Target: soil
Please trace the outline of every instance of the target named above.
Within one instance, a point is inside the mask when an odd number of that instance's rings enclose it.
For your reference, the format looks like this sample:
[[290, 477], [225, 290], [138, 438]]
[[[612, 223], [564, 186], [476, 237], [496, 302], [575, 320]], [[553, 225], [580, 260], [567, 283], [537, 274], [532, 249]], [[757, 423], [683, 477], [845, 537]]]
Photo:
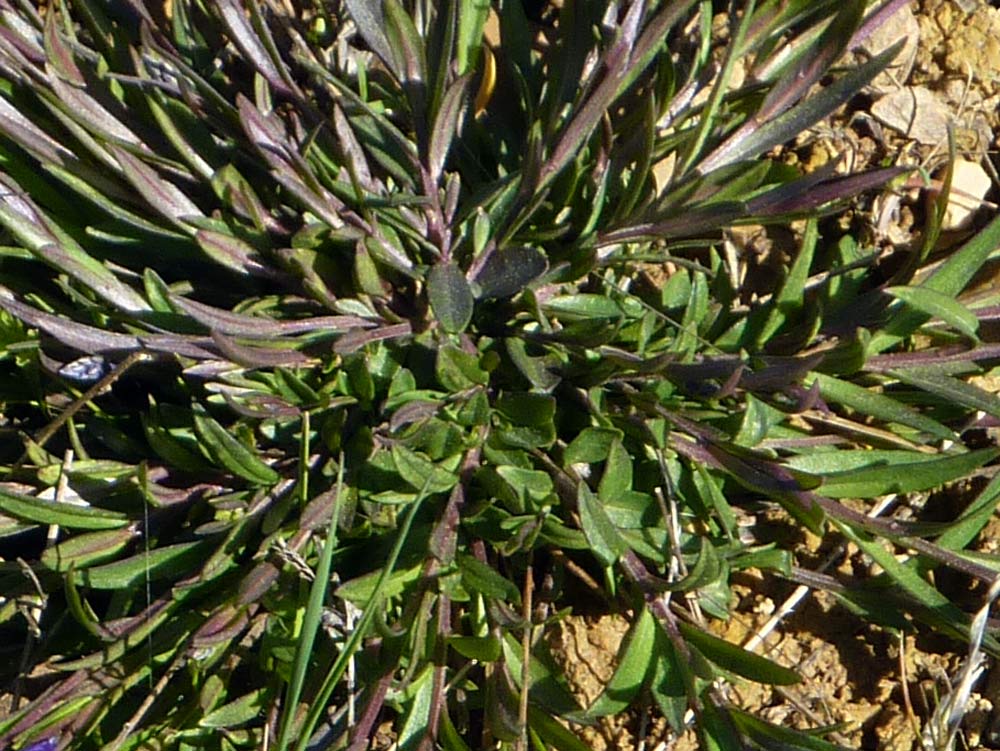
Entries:
[[[965, 647], [927, 633], [897, 633], [870, 625], [850, 613], [829, 593], [812, 589], [776, 623], [768, 623], [796, 589], [796, 584], [747, 571], [732, 581], [737, 606], [729, 621], [709, 621], [710, 630], [733, 643], [747, 645], [767, 626], [770, 632], [759, 643], [756, 651], [801, 673], [802, 684], [779, 690], [746, 682], [726, 687], [728, 699], [735, 705], [783, 726], [802, 728], [836, 727], [830, 739], [848, 748], [899, 751], [936, 748], [930, 736], [933, 714], [958, 677], [966, 659]], [[999, 183], [994, 163], [1000, 124], [1000, 9], [979, 0], [921, 0], [902, 12], [874, 45], [888, 46], [895, 38], [910, 37], [898, 63], [856, 103], [805, 134], [781, 156], [809, 171], [837, 159], [841, 170], [854, 170], [888, 158], [892, 163], [923, 165], [931, 174], [948, 160], [947, 131], [913, 131], [915, 120], [925, 124], [941, 114], [955, 129], [958, 155], [984, 167], [993, 180], [993, 192], [973, 200], [980, 221], [997, 212], [992, 199]], [[594, 700], [615, 669], [616, 654], [629, 625], [622, 615], [574, 616], [564, 619], [549, 644], [584, 707]], [[581, 737], [594, 751], [617, 750], [687, 751], [699, 747], [693, 731], [676, 738], [655, 710], [647, 708], [580, 730]], [[962, 708], [963, 718], [954, 749], [1000, 748], [1000, 669], [990, 663]], [[886, 216], [873, 218], [874, 240], [899, 253], [919, 242], [925, 195], [916, 190], [882, 207]], [[865, 575], [870, 564], [856, 549], [845, 548], [828, 573], [845, 577]], [[764, 244], [764, 255], [773, 255], [781, 237], [763, 235], [760, 228], [744, 228], [730, 238], [744, 250]], [[937, 581], [973, 612], [981, 606], [983, 594], [958, 577]], [[802, 539], [797, 564], [816, 569], [829, 554], [830, 540]], [[995, 553], [1000, 543], [1000, 519], [994, 519], [979, 537], [979, 550]], [[894, 121], [889, 96], [920, 103], [907, 122]], [[972, 487], [940, 493], [932, 502], [962, 506], [972, 495]], [[777, 516], [765, 523], [771, 534], [803, 534]], [[941, 238], [945, 248], [968, 233]], [[919, 514], [930, 507], [912, 499]]]

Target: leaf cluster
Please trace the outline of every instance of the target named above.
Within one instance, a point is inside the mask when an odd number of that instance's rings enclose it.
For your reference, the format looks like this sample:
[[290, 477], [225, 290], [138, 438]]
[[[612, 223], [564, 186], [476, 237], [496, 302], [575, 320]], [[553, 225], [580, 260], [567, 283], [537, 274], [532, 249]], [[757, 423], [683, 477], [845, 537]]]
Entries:
[[[585, 747], [561, 721], [583, 726], [645, 700], [680, 734], [692, 709], [704, 747], [833, 748], [816, 737], [773, 726], [723, 704], [711, 688], [721, 678], [791, 685], [796, 673], [710, 634], [703, 619], [730, 616], [732, 572], [752, 568], [795, 579], [793, 550], [739, 533], [751, 510], [781, 506], [796, 525], [845, 536], [883, 567], [875, 581], [830, 583], [845, 605], [889, 628], [931, 627], [963, 639], [969, 619], [926, 576], [938, 564], [991, 580], [996, 561], [964, 552], [991, 515], [1000, 485], [991, 481], [951, 525], [906, 524], [869, 518], [838, 501], [924, 492], [980, 472], [999, 452], [968, 447], [961, 437], [974, 413], [1000, 417], [997, 398], [969, 382], [998, 356], [977, 334], [989, 306], [970, 309], [956, 299], [994, 251], [1000, 230], [995, 222], [931, 272], [925, 267], [941, 216], [932, 217], [925, 249], [886, 286], [872, 268], [876, 254], [852, 236], [821, 236], [821, 216], [904, 173], [891, 165], [858, 175], [804, 174], [767, 155], [846, 103], [892, 60], [895, 48], [847, 69], [837, 62], [900, 4], [856, 1], [730, 2], [726, 43], [712, 37], [711, 1], [572, 2], [530, 19], [522, 2], [345, 2], [69, 0], [41, 12], [29, 2], [0, 1], [0, 396], [10, 440], [3, 449], [0, 518], [0, 562], [0, 627], [24, 643], [25, 663], [59, 676], [44, 690], [7, 672], [31, 698], [0, 722], [0, 747], [51, 737], [72, 748], [365, 746], [382, 716], [392, 718], [398, 748]], [[549, 649], [546, 633], [593, 602], [633, 616], [613, 677], [594, 703], [581, 707]], [[801, 219], [795, 252], [773, 294], [752, 300], [722, 231], [736, 223], [772, 224]], [[640, 270], [652, 262], [673, 264], [662, 285], [643, 285]], [[900, 563], [887, 543], [920, 554]]]

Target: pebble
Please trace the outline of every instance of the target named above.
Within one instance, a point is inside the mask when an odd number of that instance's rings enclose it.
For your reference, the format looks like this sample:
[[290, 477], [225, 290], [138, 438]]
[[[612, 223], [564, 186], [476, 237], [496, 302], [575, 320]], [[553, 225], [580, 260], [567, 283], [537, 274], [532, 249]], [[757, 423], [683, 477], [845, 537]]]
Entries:
[[884, 125], [922, 144], [935, 145], [947, 143], [947, 126], [953, 119], [952, 113], [936, 93], [923, 86], [908, 86], [882, 96], [871, 106], [871, 114]]
[[911, 5], [905, 5], [890, 16], [861, 46], [867, 54], [874, 56], [889, 48], [901, 40], [905, 40], [902, 48], [888, 68], [877, 76], [871, 83], [872, 89], [878, 93], [884, 93], [896, 90], [902, 84], [906, 82], [912, 71], [918, 50], [920, 35], [920, 26]]
[[958, 158], [954, 164], [951, 188], [947, 206], [942, 223], [942, 230], [947, 231], [963, 230], [970, 227], [975, 214], [981, 206], [991, 186], [991, 179], [985, 170], [977, 163]]

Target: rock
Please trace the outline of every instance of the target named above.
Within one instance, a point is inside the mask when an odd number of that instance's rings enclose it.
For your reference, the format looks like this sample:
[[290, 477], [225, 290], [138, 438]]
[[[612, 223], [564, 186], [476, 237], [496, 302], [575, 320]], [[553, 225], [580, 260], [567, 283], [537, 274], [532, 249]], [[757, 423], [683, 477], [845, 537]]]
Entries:
[[901, 40], [905, 40], [904, 45], [889, 68], [877, 76], [870, 85], [878, 93], [884, 93], [896, 90], [907, 81], [913, 68], [917, 54], [920, 36], [920, 25], [910, 5], [905, 5], [889, 17], [860, 47], [869, 55], [874, 56], [889, 48]]
[[947, 143], [947, 126], [953, 119], [952, 113], [935, 92], [923, 86], [915, 86], [903, 88], [885, 95], [875, 102], [871, 109], [871, 114], [883, 124], [923, 144], [934, 145]]
[[991, 186], [991, 179], [985, 170], [977, 163], [959, 158], [954, 162], [951, 190], [942, 223], [942, 231], [953, 231], [966, 229], [971, 225], [975, 213], [981, 206]]

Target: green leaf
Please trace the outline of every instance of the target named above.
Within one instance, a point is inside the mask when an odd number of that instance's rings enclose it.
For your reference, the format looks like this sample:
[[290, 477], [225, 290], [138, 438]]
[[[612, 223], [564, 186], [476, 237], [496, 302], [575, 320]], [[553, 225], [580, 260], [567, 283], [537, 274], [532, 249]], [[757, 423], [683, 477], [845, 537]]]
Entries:
[[825, 374], [809, 373], [803, 384], [810, 387], [813, 383], [818, 383], [821, 397], [828, 402], [835, 402], [868, 416], [889, 422], [894, 422], [920, 430], [940, 439], [954, 440], [955, 436], [954, 432], [940, 423], [918, 412], [904, 403], [883, 394]]
[[471, 319], [474, 306], [474, 300], [471, 289], [464, 275], [458, 267], [449, 261], [433, 266], [428, 275], [427, 282], [428, 299], [435, 316], [445, 330], [450, 333], [459, 333], [465, 330]]
[[655, 702], [674, 731], [679, 733], [685, 728], [685, 715], [688, 709], [688, 699], [686, 687], [692, 679], [690, 668], [679, 658], [675, 646], [663, 628], [657, 628], [654, 640], [655, 667], [650, 686], [650, 691]]
[[941, 397], [949, 403], [963, 406], [975, 410], [980, 410], [1000, 418], [1000, 398], [974, 385], [930, 368], [908, 368], [899, 370], [890, 371], [889, 375], [899, 378], [903, 382]]
[[74, 567], [79, 570], [91, 565], [100, 563], [114, 557], [123, 551], [139, 534], [136, 530], [130, 528], [99, 531], [75, 535], [64, 540], [56, 545], [46, 548], [43, 552], [41, 558], [42, 563], [53, 571], [65, 572]]
[[813, 216], [807, 222], [800, 249], [780, 291], [774, 299], [767, 319], [757, 333], [754, 349], [761, 349], [784, 324], [803, 309], [805, 298], [805, 285], [807, 281], [819, 235], [817, 219]]
[[595, 463], [607, 459], [613, 443], [621, 440], [623, 434], [620, 430], [612, 428], [604, 428], [588, 427], [583, 430], [573, 439], [564, 452], [564, 462], [566, 466], [579, 463]]
[[382, 568], [345, 582], [336, 591], [336, 596], [360, 605], [370, 602], [376, 592], [385, 599], [397, 596], [418, 580], [423, 570], [423, 565], [419, 564], [410, 568], [393, 571], [382, 581]]
[[577, 501], [581, 527], [596, 557], [606, 566], [612, 566], [628, 549], [628, 544], [610, 518], [603, 504], [583, 482], [578, 485]]
[[545, 312], [566, 321], [581, 321], [599, 318], [620, 318], [623, 314], [621, 307], [612, 299], [602, 295], [585, 293], [554, 297], [548, 300], [543, 305]]
[[397, 740], [397, 745], [400, 751], [413, 751], [427, 735], [431, 708], [435, 685], [434, 678], [435, 670], [433, 665], [427, 665], [423, 671], [408, 688], [408, 693], [413, 697], [406, 712], [405, 718]]
[[417, 491], [425, 487], [428, 494], [443, 493], [448, 492], [458, 481], [457, 473], [434, 463], [413, 451], [400, 444], [394, 444], [391, 449], [391, 456], [401, 478]]
[[937, 538], [936, 543], [942, 547], [951, 550], [960, 550], [970, 543], [992, 517], [996, 510], [997, 500], [1000, 495], [1000, 475], [994, 476], [991, 481], [963, 511], [956, 520], [948, 525], [948, 529]]
[[549, 446], [555, 441], [556, 435], [553, 421], [556, 407], [556, 399], [547, 395], [523, 392], [503, 393], [496, 401], [496, 411], [498, 415], [510, 421], [511, 425], [503, 427], [498, 436], [502, 441], [513, 447], [529, 449]]
[[979, 325], [977, 317], [953, 297], [926, 287], [895, 287], [886, 287], [885, 292], [903, 301], [911, 308], [934, 318], [938, 318], [962, 334], [978, 342], [977, 334]]
[[576, 735], [562, 724], [549, 712], [529, 703], [528, 712], [528, 725], [530, 730], [535, 733], [544, 745], [543, 748], [550, 748], [556, 751], [593, 751], [593, 747], [585, 743]]
[[447, 637], [449, 646], [464, 657], [484, 663], [490, 663], [498, 660], [502, 652], [502, 648], [500, 640], [494, 636], [475, 637], [471, 636], [453, 636]]
[[459, 4], [458, 30], [455, 50], [456, 72], [462, 76], [478, 64], [480, 50], [483, 43], [483, 29], [489, 14], [490, 4], [488, 0], [467, 0]]
[[[920, 286], [924, 289], [928, 289], [946, 296], [957, 297], [980, 269], [1000, 243], [1000, 216], [992, 221], [957, 251], [949, 254], [940, 267]], [[872, 353], [882, 352], [911, 334], [927, 321], [928, 314], [915, 310], [911, 310], [894, 317], [887, 326], [873, 337], [870, 347]]]
[[657, 626], [655, 620], [647, 609], [643, 608], [618, 652], [617, 665], [614, 673], [602, 692], [582, 715], [585, 720], [594, 719], [622, 712], [630, 705], [654, 673], [658, 654], [654, 648], [657, 631]]
[[887, 549], [882, 539], [873, 539], [865, 533], [856, 531], [844, 524], [838, 524], [845, 536], [884, 569], [887, 575], [900, 587], [924, 606], [937, 611], [957, 626], [967, 621], [966, 615], [943, 594], [921, 576], [914, 568], [899, 561], [895, 556], [894, 551]]
[[87, 506], [79, 506], [67, 503], [57, 502], [14, 493], [0, 489], [0, 511], [20, 520], [48, 525], [57, 525], [71, 529], [82, 529], [101, 530], [118, 529], [128, 524], [128, 518], [124, 514]]
[[476, 386], [486, 386], [489, 381], [489, 374], [481, 368], [479, 356], [464, 351], [450, 344], [446, 344], [438, 348], [435, 370], [438, 382], [447, 390], [451, 392], [461, 392]]
[[224, 728], [235, 728], [256, 719], [270, 704], [270, 688], [261, 688], [242, 696], [219, 707], [203, 717], [198, 724], [202, 727], [219, 729]]
[[870, 466], [847, 472], [827, 474], [819, 489], [820, 493], [832, 498], [845, 498], [850, 497], [869, 498], [890, 493], [906, 493], [932, 489], [948, 482], [962, 478], [1000, 455], [1000, 449], [989, 448], [951, 456], [937, 457], [920, 461], [887, 462], [880, 466]]
[[223, 467], [255, 485], [272, 485], [280, 479], [280, 475], [258, 457], [255, 453], [236, 438], [213, 418], [195, 411], [193, 415], [195, 429], [212, 455]]
[[210, 541], [200, 540], [157, 547], [122, 560], [75, 572], [75, 583], [101, 590], [126, 590], [139, 586], [145, 581], [178, 580], [200, 563], [204, 562], [211, 547]]
[[778, 726], [766, 722], [750, 714], [730, 707], [729, 714], [736, 726], [764, 749], [782, 749], [782, 751], [850, 751], [846, 748], [826, 741], [812, 734], [790, 728]]
[[679, 621], [677, 625], [686, 641], [719, 667], [753, 681], [770, 685], [792, 685], [800, 682], [801, 678], [796, 672], [703, 631], [696, 626]]
[[456, 559], [461, 575], [463, 585], [470, 593], [477, 592], [489, 598], [510, 602], [516, 604], [520, 604], [520, 594], [516, 586], [490, 566], [469, 555], [458, 555]]
[[631, 457], [620, 440], [616, 440], [611, 443], [605, 468], [598, 489], [598, 497], [605, 502], [611, 502], [627, 493], [632, 489], [633, 469]]

